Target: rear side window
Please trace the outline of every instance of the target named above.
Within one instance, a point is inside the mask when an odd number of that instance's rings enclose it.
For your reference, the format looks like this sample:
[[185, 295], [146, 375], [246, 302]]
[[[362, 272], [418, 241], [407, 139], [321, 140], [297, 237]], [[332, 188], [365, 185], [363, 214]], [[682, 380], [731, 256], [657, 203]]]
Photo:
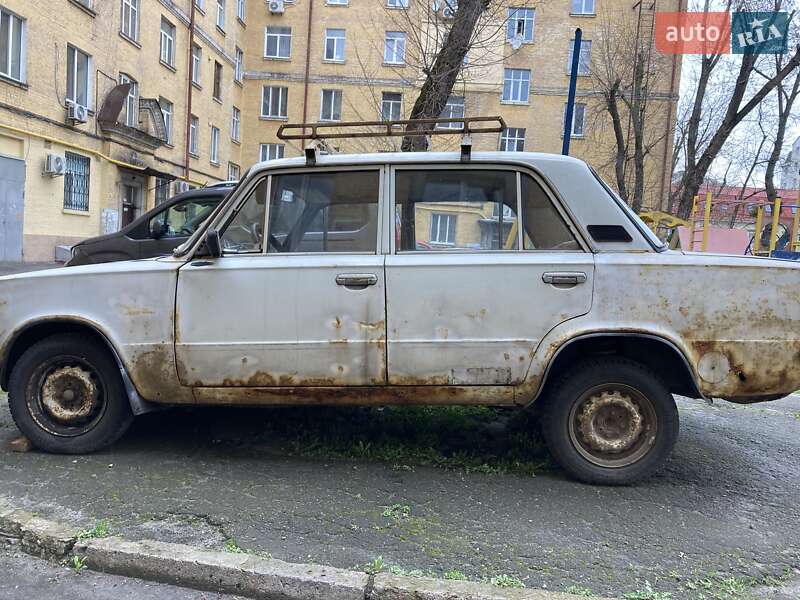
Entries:
[[513, 171], [491, 170], [460, 170], [402, 170], [396, 172], [395, 198], [397, 247], [402, 251], [481, 250], [514, 250], [518, 248], [517, 223], [517, 192], [516, 175]]
[[336, 253], [375, 253], [377, 249], [378, 211], [380, 180], [379, 170], [365, 171], [326, 172], [277, 175], [273, 177], [269, 214], [269, 231], [267, 253], [331, 252]]
[[521, 174], [521, 190], [523, 222], [524, 226], [523, 235], [524, 240], [523, 244], [524, 250], [581, 250], [580, 246], [570, 231], [566, 223], [556, 210], [548, 196], [540, 184], [527, 174]]

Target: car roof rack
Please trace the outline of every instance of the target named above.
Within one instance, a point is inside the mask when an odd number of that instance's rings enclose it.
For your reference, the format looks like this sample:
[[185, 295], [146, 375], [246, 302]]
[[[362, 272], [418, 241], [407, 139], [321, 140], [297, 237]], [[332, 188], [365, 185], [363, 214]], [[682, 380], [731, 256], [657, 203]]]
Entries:
[[[277, 138], [284, 141], [305, 140], [312, 140], [305, 149], [306, 163], [312, 167], [316, 162], [320, 146], [326, 147], [325, 140], [340, 139], [443, 135], [461, 135], [461, 162], [468, 162], [471, 157], [472, 135], [479, 133], [502, 133], [507, 128], [502, 116], [480, 116], [476, 117], [365, 121], [300, 123], [296, 124], [283, 124], [278, 128]], [[414, 129], [407, 131], [407, 125], [416, 125]], [[458, 128], [452, 127], [452, 123], [461, 124]]]

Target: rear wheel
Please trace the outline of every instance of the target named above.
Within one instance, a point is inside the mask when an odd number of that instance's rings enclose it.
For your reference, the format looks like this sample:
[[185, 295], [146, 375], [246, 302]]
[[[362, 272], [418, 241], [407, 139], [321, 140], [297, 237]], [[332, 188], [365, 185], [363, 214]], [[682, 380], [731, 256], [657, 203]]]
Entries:
[[641, 364], [622, 358], [604, 358], [581, 363], [563, 375], [551, 389], [546, 400], [544, 434], [554, 458], [572, 477], [588, 483], [611, 484], [629, 484], [651, 475], [666, 461], [677, 439], [679, 426], [678, 412], [672, 395], [654, 373]]
[[130, 427], [133, 417], [117, 365], [106, 349], [91, 338], [72, 334], [51, 336], [31, 346], [18, 360], [11, 374], [9, 388], [9, 404], [12, 416], [20, 430], [41, 450], [58, 453], [82, 453], [95, 451], [116, 441]]

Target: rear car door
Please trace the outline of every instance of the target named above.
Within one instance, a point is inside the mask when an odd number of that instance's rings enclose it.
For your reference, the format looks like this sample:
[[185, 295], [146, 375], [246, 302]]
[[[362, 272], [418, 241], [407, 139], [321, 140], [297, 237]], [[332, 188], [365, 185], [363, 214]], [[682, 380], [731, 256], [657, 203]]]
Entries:
[[546, 333], [560, 323], [590, 311], [595, 262], [544, 182], [535, 173], [502, 166], [448, 166], [444, 167], [398, 166], [391, 173], [395, 228], [392, 253], [386, 260], [388, 335], [388, 381], [395, 385], [518, 385], [524, 381], [535, 350]]
[[223, 257], [191, 261], [179, 271], [176, 311], [176, 354], [182, 383], [197, 387], [250, 388], [254, 387], [351, 386], [385, 385], [386, 377], [384, 256], [379, 253], [379, 213], [383, 176], [381, 167], [361, 169], [323, 169], [277, 172], [249, 185], [233, 217], [222, 230]]

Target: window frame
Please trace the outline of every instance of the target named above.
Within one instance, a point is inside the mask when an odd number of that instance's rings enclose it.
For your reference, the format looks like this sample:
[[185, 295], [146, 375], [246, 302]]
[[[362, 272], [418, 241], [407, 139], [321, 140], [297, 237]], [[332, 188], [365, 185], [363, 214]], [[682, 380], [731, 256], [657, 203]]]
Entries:
[[236, 12], [237, 14], [237, 19], [242, 23], [246, 23], [246, 0], [236, 0], [237, 6]]
[[196, 86], [200, 87], [202, 83], [202, 46], [196, 43], [192, 44], [192, 64], [191, 83]]
[[78, 174], [85, 179], [85, 191], [80, 195], [85, 196], [85, 204], [78, 206], [76, 202], [72, 202], [76, 195], [73, 184], [71, 185], [72, 191], [69, 196], [70, 200], [70, 206], [68, 206], [68, 194], [67, 187], [68, 183], [74, 184], [74, 180], [70, 178], [74, 175], [73, 171], [65, 172], [63, 189], [64, 193], [62, 204], [62, 210], [89, 213], [91, 204], [91, 157], [75, 152], [65, 151], [65, 164], [68, 165], [70, 160], [79, 161], [85, 165], [87, 169]]
[[[507, 104], [528, 105], [530, 102], [531, 83], [532, 69], [508, 68], [504, 68], [503, 90], [501, 93], [501, 103]], [[513, 93], [515, 83], [521, 87], [524, 79], [514, 79], [513, 74], [516, 73], [527, 73], [527, 89], [524, 100], [513, 98], [514, 94]], [[510, 98], [505, 98], [506, 82], [510, 82]]]
[[[466, 118], [466, 96], [449, 96], [440, 116], [440, 118], [446, 119], [451, 118]], [[435, 125], [437, 129], [457, 130], [461, 130], [465, 127], [463, 123], [452, 122], [450, 123], [443, 123]], [[454, 116], [454, 108], [456, 108], [461, 107], [461, 116]], [[452, 101], [460, 99], [461, 103]], [[445, 116], [445, 112], [448, 112], [447, 116]]]
[[[262, 87], [260, 119], [269, 120], [288, 120], [288, 86], [283, 86], [263, 85]], [[265, 104], [265, 97], [269, 89], [270, 99], [269, 106], [271, 109], [273, 90], [278, 90], [278, 115], [269, 114], [264, 112]], [[281, 108], [285, 108], [285, 113], [280, 114]]]
[[[320, 114], [320, 122], [339, 122], [342, 120], [343, 102], [343, 89], [321, 89]], [[326, 94], [328, 94], [330, 98], [331, 104], [329, 108], [329, 115], [325, 116], [326, 105], [325, 107]], [[338, 118], [335, 118], [336, 98], [338, 97], [339, 113]]]
[[[27, 19], [8, 9], [0, 5], [0, 19], [4, 15], [8, 16], [10, 24], [7, 41], [8, 45], [8, 60], [7, 65], [0, 67], [0, 77], [22, 84], [26, 84], [27, 80], [27, 71], [26, 67], [27, 51]], [[12, 66], [14, 58], [14, 32], [16, 26], [20, 29], [19, 67], [19, 79], [12, 74]]]
[[[582, 77], [586, 77], [591, 75], [591, 62], [592, 40], [582, 39], [579, 51], [578, 69], [577, 76]], [[573, 37], [569, 42], [567, 57], [566, 73], [569, 77], [571, 75], [572, 63], [575, 39]], [[582, 68], [584, 56], [586, 57], [585, 69]]]
[[[505, 152], [524, 152], [524, 146], [527, 130], [527, 128], [517, 127], [508, 127], [500, 134], [500, 141], [498, 147], [498, 151]], [[508, 143], [512, 141], [515, 145], [521, 141], [522, 143], [522, 148], [520, 149], [508, 150]], [[505, 135], [512, 131], [516, 134], [512, 137]], [[517, 135], [521, 130], [522, 136], [520, 137]], [[503, 148], [505, 142], [506, 148]]]
[[[584, 139], [586, 136], [586, 115], [587, 103], [575, 102], [573, 108], [572, 123], [570, 127], [570, 139]], [[574, 109], [579, 106], [582, 106], [581, 133], [577, 134], [575, 132], [575, 127], [577, 111]], [[563, 106], [561, 125], [562, 123], [561, 132], [561, 137], [564, 138], [564, 128], [566, 117], [567, 104], [565, 102]]]
[[[570, 16], [596, 16], [596, 0], [571, 0], [570, 5]], [[574, 9], [575, 6], [579, 1], [581, 5], [581, 11], [577, 13]], [[590, 3], [591, 5], [591, 12], [586, 12], [586, 5]]]
[[[326, 28], [325, 31], [323, 49], [323, 62], [344, 63], [346, 59], [346, 29], [342, 28]], [[329, 40], [333, 41], [333, 57], [329, 58], [328, 55], [328, 44]], [[341, 36], [335, 35], [330, 35], [329, 32], [341, 32]], [[337, 49], [341, 49], [341, 58], [337, 58]]]
[[[85, 89], [87, 110], [93, 110], [92, 96], [93, 88], [93, 83], [91, 75], [93, 68], [93, 59], [91, 55], [81, 50], [76, 46], [72, 44], [67, 44], [67, 92], [65, 96], [65, 102], [68, 104], [79, 104], [77, 100], [78, 92], [77, 86], [78, 84], [78, 62], [79, 54], [86, 58], [86, 82]], [[72, 76], [72, 81], [75, 89], [70, 90], [70, 73]], [[69, 61], [70, 51], [74, 52], [72, 64]]]
[[[407, 33], [400, 31], [385, 31], [384, 44], [383, 63], [386, 65], [397, 66], [405, 66], [406, 64]], [[391, 54], [395, 60], [389, 60], [389, 44], [391, 40], [394, 44]], [[400, 60], [397, 60], [397, 50], [400, 46], [402, 50]], [[401, 40], [403, 45], [398, 44]]]
[[[401, 120], [403, 112], [402, 113], [403, 94], [402, 92], [382, 91], [380, 113], [380, 119], [386, 121]], [[399, 96], [399, 99], [386, 99], [387, 94]], [[387, 118], [384, 113], [384, 108], [388, 105], [389, 107], [389, 117]], [[397, 119], [393, 118], [392, 111], [396, 106], [397, 112]]]
[[216, 13], [215, 22], [217, 29], [224, 33], [226, 25], [226, 8], [227, 10], [226, 0], [216, 0], [217, 5], [217, 9]]
[[238, 144], [241, 142], [241, 110], [236, 106], [232, 106], [231, 129], [231, 137], [232, 141]]
[[219, 155], [221, 139], [221, 132], [219, 128], [213, 125], [211, 126], [210, 147], [210, 154], [209, 161], [212, 165], [219, 166], [220, 162], [219, 159]]
[[244, 72], [244, 50], [236, 45], [234, 55], [234, 82], [240, 84], [243, 82]]
[[138, 85], [138, 81], [126, 73], [120, 72], [119, 77], [119, 83], [124, 84], [128, 83], [132, 84], [129, 92], [125, 99], [123, 107], [125, 114], [125, 126], [134, 128], [139, 124], [138, 114], [139, 98]]
[[[140, 0], [121, 0], [120, 17], [120, 33], [126, 38], [137, 43], [139, 42], [140, 26], [141, 4]], [[126, 23], [133, 31], [126, 31]], [[129, 20], [126, 20], [126, 6], [127, 8]]]
[[[173, 143], [174, 107], [174, 103], [160, 95], [159, 100], [159, 105], [161, 108], [162, 116], [165, 122], [165, 126], [167, 137], [165, 144], [171, 147]], [[164, 110], [166, 105], [169, 110]]]
[[[269, 25], [265, 27], [264, 46], [264, 58], [272, 60], [291, 60], [292, 40], [292, 27], [281, 25]], [[281, 55], [281, 43], [284, 38], [288, 38], [288, 52], [286, 56]], [[275, 44], [276, 54], [269, 54], [269, 44], [270, 38], [275, 38]], [[278, 32], [274, 31], [270, 33], [270, 29], [288, 29], [288, 33]]]
[[[531, 165], [520, 166], [501, 163], [474, 163], [470, 164], [448, 163], [427, 164], [421, 163], [402, 163], [391, 165], [387, 174], [390, 189], [388, 206], [382, 224], [392, 235], [384, 234], [389, 242], [388, 254], [393, 256], [420, 255], [430, 256], [444, 254], [452, 255], [479, 254], [510, 255], [524, 253], [592, 253], [592, 247], [582, 229], [576, 225], [577, 221], [558, 194], [539, 171]], [[449, 250], [444, 246], [434, 252], [427, 250], [399, 250], [394, 231], [396, 208], [396, 180], [398, 171], [431, 170], [500, 170], [516, 172], [517, 206], [517, 248], [508, 250], [498, 249], [457, 249]], [[580, 247], [576, 250], [558, 249], [524, 249], [524, 221], [522, 209], [522, 187], [521, 178], [523, 174], [530, 176], [543, 190], [550, 203]]]
[[[259, 147], [259, 162], [263, 162], [271, 160], [277, 160], [285, 158], [285, 144], [277, 143], [261, 143]], [[269, 154], [270, 148], [275, 148], [276, 152], [276, 156], [273, 158], [269, 158]], [[277, 151], [279, 148], [281, 156], [277, 156], [278, 152]], [[267, 155], [265, 159], [265, 150]]]
[[[535, 40], [535, 22], [536, 12], [535, 8], [529, 7], [508, 7], [507, 12], [506, 42], [510, 42], [514, 36], [509, 36], [511, 24], [516, 22], [523, 21], [523, 35], [522, 44], [532, 44]], [[520, 13], [524, 13], [522, 17], [516, 16]], [[530, 32], [528, 32], [528, 22], [530, 25]]]
[[214, 61], [214, 71], [212, 89], [212, 99], [218, 102], [222, 102], [222, 89], [223, 69], [223, 65], [218, 61]]
[[195, 115], [191, 114], [189, 124], [189, 151], [190, 155], [196, 158], [199, 158], [199, 139], [200, 127], [199, 118]]
[[[175, 66], [176, 44], [177, 30], [174, 24], [162, 15], [160, 29], [160, 48], [159, 59], [162, 64], [174, 70]], [[169, 28], [165, 32], [165, 25]]]

